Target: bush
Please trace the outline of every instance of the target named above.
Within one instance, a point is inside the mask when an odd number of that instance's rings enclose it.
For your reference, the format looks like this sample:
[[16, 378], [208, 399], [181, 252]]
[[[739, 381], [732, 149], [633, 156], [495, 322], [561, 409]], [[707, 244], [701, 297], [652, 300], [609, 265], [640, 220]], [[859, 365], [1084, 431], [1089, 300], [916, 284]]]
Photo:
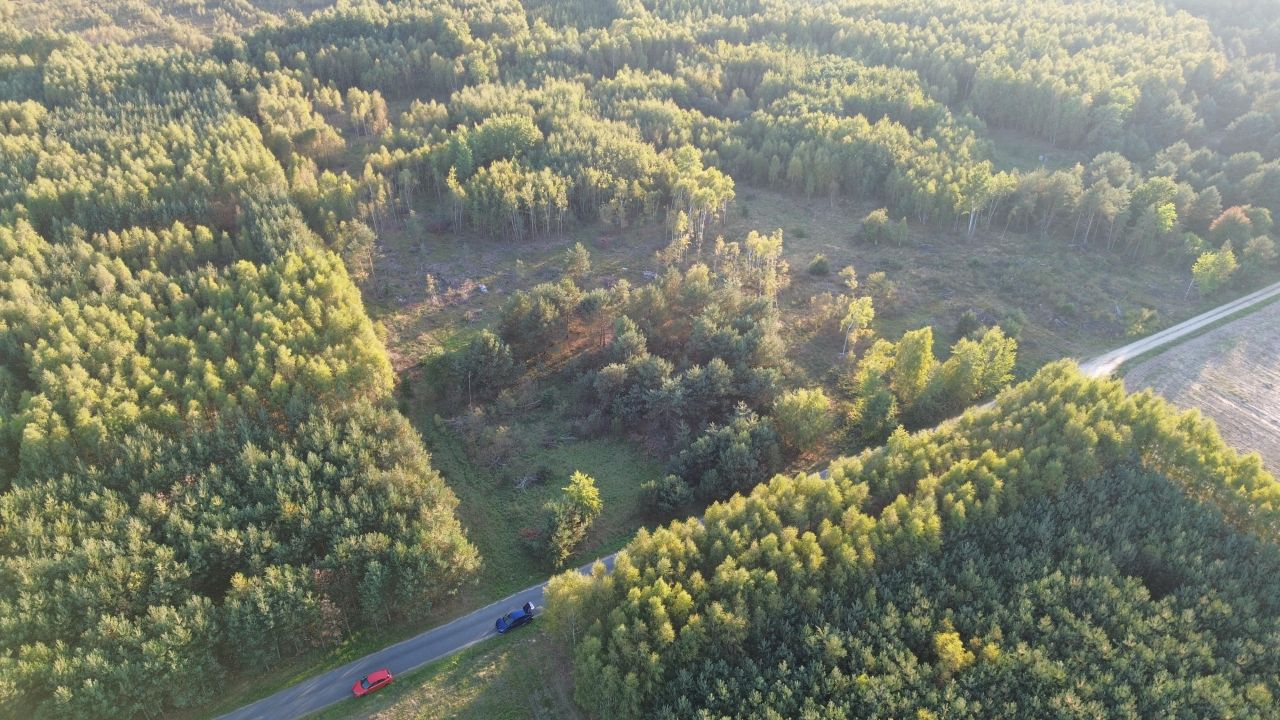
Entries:
[[1227, 241], [1219, 252], [1205, 252], [1197, 260], [1192, 268], [1193, 279], [1202, 296], [1209, 296], [1221, 289], [1231, 278], [1238, 266], [1230, 241]]
[[645, 482], [642, 486], [642, 502], [650, 511], [667, 514], [687, 505], [693, 500], [693, 491], [685, 481], [674, 475], [667, 475], [659, 479], [653, 479]]
[[546, 537], [546, 555], [556, 567], [563, 567], [585, 537], [591, 525], [599, 516], [602, 511], [602, 502], [593, 478], [581, 472], [574, 472], [560, 499], [548, 503], [546, 507], [549, 522]]
[[864, 218], [859, 235], [862, 241], [877, 244], [890, 239], [891, 235], [890, 227], [891, 223], [887, 209], [883, 208], [871, 212]]
[[982, 328], [982, 324], [974, 310], [965, 310], [958, 319], [954, 335], [955, 339], [960, 339], [967, 338], [973, 335]]
[[888, 278], [886, 272], [878, 271], [868, 275], [865, 280], [866, 289], [873, 299], [876, 308], [883, 312], [887, 313], [895, 306], [898, 294], [897, 284]]
[[809, 274], [817, 276], [825, 276], [829, 274], [830, 270], [830, 265], [824, 254], [816, 254], [808, 267]]
[[830, 400], [821, 389], [799, 389], [782, 395], [775, 404], [773, 412], [773, 421], [776, 429], [783, 442], [791, 449], [797, 452], [803, 452], [812, 446], [814, 442], [831, 431], [833, 424]]
[[890, 242], [900, 244], [907, 240], [908, 228], [905, 217], [898, 222], [891, 221], [887, 209], [882, 208], [871, 212], [864, 219], [858, 236], [860, 240], [878, 245], [882, 242]]
[[1016, 339], [1020, 337], [1023, 328], [1027, 325], [1028, 319], [1025, 313], [1020, 308], [1014, 308], [1007, 313], [1001, 321], [1000, 325], [1008, 337]]
[[1126, 332], [1126, 337], [1140, 337], [1149, 334], [1159, 319], [1158, 312], [1151, 308], [1143, 308], [1131, 310], [1125, 314]]

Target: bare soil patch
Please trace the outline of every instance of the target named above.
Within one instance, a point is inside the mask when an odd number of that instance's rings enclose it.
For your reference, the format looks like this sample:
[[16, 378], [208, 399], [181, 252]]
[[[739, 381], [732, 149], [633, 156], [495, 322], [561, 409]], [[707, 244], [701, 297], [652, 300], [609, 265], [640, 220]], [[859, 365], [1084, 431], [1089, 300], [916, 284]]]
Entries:
[[1236, 320], [1164, 352], [1125, 371], [1124, 379], [1127, 389], [1134, 391], [1149, 387], [1181, 407], [1198, 409], [1214, 420], [1227, 442], [1242, 451], [1257, 451], [1272, 474], [1280, 471], [1280, 303], [1273, 303], [1243, 318]]

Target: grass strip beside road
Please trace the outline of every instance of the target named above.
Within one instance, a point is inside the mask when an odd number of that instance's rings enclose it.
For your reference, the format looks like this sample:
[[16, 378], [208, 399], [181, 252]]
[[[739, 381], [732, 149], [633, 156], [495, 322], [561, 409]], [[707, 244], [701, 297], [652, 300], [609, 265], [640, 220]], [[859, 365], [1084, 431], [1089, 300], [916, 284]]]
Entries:
[[1147, 351], [1139, 355], [1125, 360], [1113, 372], [1114, 377], [1122, 377], [1128, 369], [1169, 351], [1185, 343], [1195, 339], [1242, 318], [1249, 316], [1280, 301], [1280, 295], [1277, 295], [1228, 315], [1174, 340], [1167, 344]]
[[527, 718], [570, 719], [582, 717], [572, 703], [566, 661], [556, 653], [548, 636], [535, 627], [521, 630], [430, 663], [397, 677], [391, 686], [365, 698], [352, 698], [309, 716], [307, 720], [341, 720], [373, 717], [387, 719], [523, 720]]

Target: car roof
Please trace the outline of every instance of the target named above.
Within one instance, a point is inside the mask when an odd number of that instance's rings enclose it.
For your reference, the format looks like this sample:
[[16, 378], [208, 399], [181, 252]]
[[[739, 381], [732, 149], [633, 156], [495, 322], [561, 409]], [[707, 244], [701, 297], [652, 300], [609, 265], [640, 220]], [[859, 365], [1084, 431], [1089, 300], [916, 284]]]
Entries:
[[390, 676], [390, 672], [386, 668], [382, 668], [372, 672], [368, 674], [369, 681], [374, 681], [381, 678], [385, 676]]

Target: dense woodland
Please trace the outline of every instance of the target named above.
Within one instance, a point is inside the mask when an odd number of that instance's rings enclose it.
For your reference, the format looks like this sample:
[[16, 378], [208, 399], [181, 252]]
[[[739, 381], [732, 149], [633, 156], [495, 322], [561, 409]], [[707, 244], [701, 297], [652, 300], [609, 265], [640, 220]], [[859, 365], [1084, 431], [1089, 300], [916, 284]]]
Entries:
[[231, 669], [265, 669], [314, 646], [334, 643], [358, 626], [425, 611], [458, 584], [479, 562], [453, 514], [456, 499], [432, 467], [416, 433], [389, 402], [394, 378], [341, 259], [314, 236], [289, 198], [285, 173], [254, 123], [240, 113], [218, 65], [189, 54], [90, 47], [68, 37], [27, 36], [9, 31], [0, 42], [24, 61], [6, 71], [0, 190], [0, 458], [0, 695], [7, 712], [25, 708], [42, 717], [147, 717], [212, 700]]
[[[608, 234], [650, 225], [666, 238], [642, 284], [595, 276], [586, 247], [568, 248], [561, 277], [510, 293], [493, 321], [423, 362], [430, 390], [403, 387], [398, 399], [446, 415], [473, 455], [500, 463], [522, 451], [503, 421], [518, 407], [563, 417], [576, 436], [610, 435], [671, 460], [643, 491], [656, 519], [740, 493], [706, 519], [639, 536], [616, 578], [560, 583], [558, 611], [575, 645], [580, 703], [605, 716], [833, 715], [1274, 714], [1275, 483], [1250, 461], [1236, 460], [1203, 424], [1055, 367], [985, 412], [932, 434], [907, 436], [1002, 390], [1015, 376], [1017, 317], [882, 334], [875, 315], [893, 298], [892, 280], [815, 260], [806, 270], [787, 266], [784, 231], [721, 238], [722, 222], [751, 187], [876, 209], [848, 237], [869, 247], [927, 233], [960, 244], [1016, 232], [1133, 274], [1173, 267], [1203, 298], [1274, 276], [1280, 192], [1280, 13], [1273, 2], [926, 0], [527, 0], [287, 2], [0, 2], [0, 704], [37, 717], [150, 717], [208, 702], [231, 674], [275, 667], [366, 627], [421, 616], [473, 574], [481, 560], [455, 516], [457, 501], [393, 400], [397, 379], [361, 297], [378, 292], [377, 245], [390, 234], [478, 236], [515, 252], [586, 229]], [[812, 297], [800, 325], [841, 347], [820, 387], [795, 369], [778, 299], [798, 272], [838, 275], [841, 291]], [[565, 564], [600, 508], [591, 478], [575, 476], [543, 526], [510, 530], [553, 564]], [[858, 450], [888, 442], [886, 449], [834, 464], [831, 482], [770, 477], [820, 450]], [[1038, 163], [1007, 160], [1009, 138], [1044, 149]]]
[[993, 408], [971, 411], [955, 422], [913, 436], [899, 430], [883, 448], [833, 462], [829, 475], [779, 476], [708, 510], [703, 521], [689, 520], [637, 536], [610, 573], [563, 574], [551, 582], [550, 614], [575, 656], [576, 699], [589, 711], [606, 717], [1132, 717], [1275, 717], [1280, 665], [1276, 574], [1280, 569], [1280, 486], [1254, 456], [1238, 457], [1198, 414], [1178, 412], [1152, 394], [1126, 396], [1119, 381], [1089, 381], [1061, 362], [1000, 397]]

